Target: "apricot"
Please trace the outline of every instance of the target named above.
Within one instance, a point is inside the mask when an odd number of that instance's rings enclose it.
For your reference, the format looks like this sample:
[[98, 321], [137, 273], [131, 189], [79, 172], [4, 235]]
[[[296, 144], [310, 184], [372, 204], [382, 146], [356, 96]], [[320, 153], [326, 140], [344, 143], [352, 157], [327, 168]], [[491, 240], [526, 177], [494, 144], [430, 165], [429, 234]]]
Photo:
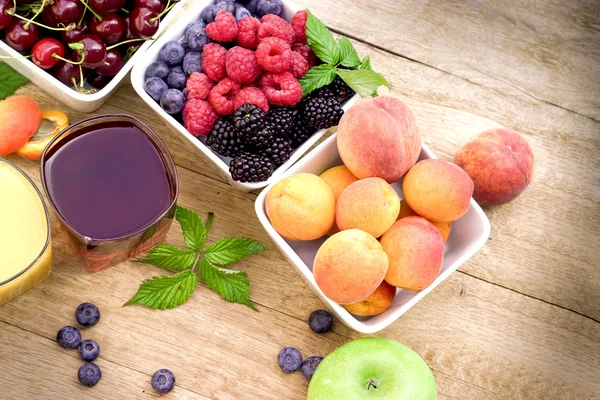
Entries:
[[42, 113], [35, 101], [26, 96], [14, 96], [0, 102], [0, 156], [4, 156], [14, 152], [25, 145], [30, 138], [35, 134], [42, 120]]
[[381, 244], [389, 259], [389, 267], [385, 279], [391, 285], [408, 290], [422, 290], [431, 284], [439, 274], [443, 260], [444, 246], [441, 234], [432, 223], [421, 217], [411, 216], [398, 220], [381, 238]]
[[326, 240], [317, 251], [313, 266], [313, 272], [316, 283], [326, 296], [332, 300], [341, 304], [352, 304], [363, 300], [376, 290], [386, 275], [388, 267], [388, 257], [384, 251], [382, 246], [372, 235], [357, 229], [351, 229], [337, 233]]
[[381, 313], [388, 309], [392, 302], [396, 294], [397, 288], [391, 285], [384, 280], [380, 285], [373, 293], [363, 300], [357, 303], [342, 306], [350, 313], [359, 316], [373, 316]]
[[[452, 222], [434, 222], [430, 221], [440, 232], [444, 243], [446, 243], [448, 239], [451, 232]], [[398, 218], [399, 219], [410, 216], [418, 216], [418, 214], [412, 210], [404, 198], [400, 203], [400, 212]]]
[[60, 111], [52, 110], [42, 110], [42, 120], [36, 132], [25, 145], [15, 152], [20, 156], [33, 160], [40, 160], [42, 153], [50, 141], [63, 130], [68, 127], [68, 118], [66, 114]]
[[337, 224], [342, 231], [348, 229], [360, 229], [370, 234], [375, 237], [379, 237], [388, 230], [397, 218], [400, 208], [400, 201], [398, 195], [390, 185], [384, 180], [380, 178], [374, 177], [357, 181], [348, 186], [342, 193], [337, 202], [336, 207], [336, 220]]
[[371, 177], [379, 177], [390, 183], [399, 180], [417, 162], [421, 149], [421, 136], [414, 115], [408, 106], [396, 98], [388, 96], [382, 96], [360, 102], [349, 109], [342, 117], [338, 127], [337, 135], [337, 144], [340, 156], [345, 164], [352, 173], [360, 179]]
[[335, 200], [331, 188], [320, 178], [316, 175], [307, 173], [301, 173], [283, 179], [274, 186], [267, 195], [265, 205], [267, 214], [275, 230], [285, 238], [292, 240], [311, 240], [319, 238], [326, 234], [334, 224], [335, 214]]
[[497, 128], [484, 131], [462, 146], [455, 155], [454, 162], [466, 171], [474, 183], [474, 189], [473, 198], [482, 205], [500, 205], [511, 201], [522, 193], [531, 181], [533, 170], [534, 158], [532, 150], [525, 138], [516, 132], [503, 128]]
[[473, 189], [473, 182], [464, 170], [452, 163], [437, 159], [427, 159], [419, 162], [406, 174], [402, 187], [404, 198], [409, 206], [419, 215], [431, 221], [440, 222], [453, 221], [463, 216], [468, 210]]
[[[351, 173], [346, 166], [342, 165], [330, 168], [319, 176], [329, 185], [333, 192], [336, 203], [342, 192], [351, 184], [357, 181], [359, 179]], [[333, 226], [327, 234], [329, 237], [341, 230], [339, 228], [335, 222]]]

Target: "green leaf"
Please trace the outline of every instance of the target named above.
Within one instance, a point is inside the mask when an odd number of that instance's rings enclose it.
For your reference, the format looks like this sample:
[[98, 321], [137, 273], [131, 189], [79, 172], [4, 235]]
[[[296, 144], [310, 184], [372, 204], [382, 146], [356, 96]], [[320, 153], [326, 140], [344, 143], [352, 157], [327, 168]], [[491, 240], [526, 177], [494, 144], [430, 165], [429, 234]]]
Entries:
[[4, 62], [0, 62], [0, 100], [2, 100], [13, 94], [17, 89], [23, 85], [28, 82], [28, 79], [18, 73], [10, 67]]
[[247, 256], [268, 250], [267, 248], [253, 239], [241, 237], [229, 237], [216, 242], [206, 249], [205, 253], [205, 257], [211, 264], [223, 265], [235, 262], [240, 260]]
[[204, 281], [210, 289], [217, 293], [225, 300], [245, 305], [257, 312], [258, 311], [250, 301], [249, 294], [249, 282], [246, 273], [238, 271], [221, 268], [212, 265], [205, 259], [201, 259], [199, 265], [199, 271]]
[[196, 288], [197, 278], [195, 274], [190, 269], [171, 276], [157, 276], [143, 281], [134, 297], [123, 305], [142, 304], [154, 309], [172, 309], [186, 302], [190, 297]]
[[340, 51], [340, 64], [345, 67], [352, 68], [359, 66], [361, 63], [360, 59], [355, 49], [349, 39], [345, 37], [338, 39]]
[[196, 254], [193, 250], [183, 250], [168, 244], [161, 244], [151, 249], [145, 257], [140, 259], [135, 260], [135, 262], [149, 264], [172, 271], [182, 271], [192, 265], [195, 258]]
[[338, 63], [340, 59], [340, 49], [337, 42], [332, 34], [324, 24], [307, 9], [307, 15], [306, 29], [307, 41], [313, 51], [324, 63], [334, 65]]
[[337, 74], [357, 93], [363, 97], [372, 96], [377, 90], [377, 88], [383, 85], [389, 88], [389, 84], [385, 78], [380, 74], [371, 70], [352, 70], [338, 69]]
[[366, 56], [361, 62], [359, 68], [361, 70], [367, 70], [372, 71], [372, 69], [370, 61], [370, 56]]
[[200, 252], [204, 251], [204, 246], [208, 233], [208, 232], [200, 216], [196, 213], [188, 209], [178, 206], [176, 207], [176, 219], [181, 226], [183, 233], [185, 243], [188, 248]]
[[336, 72], [336, 68], [332, 65], [326, 64], [321, 64], [310, 69], [299, 81], [303, 90], [303, 96], [311, 92], [316, 89], [329, 84], [334, 80]]

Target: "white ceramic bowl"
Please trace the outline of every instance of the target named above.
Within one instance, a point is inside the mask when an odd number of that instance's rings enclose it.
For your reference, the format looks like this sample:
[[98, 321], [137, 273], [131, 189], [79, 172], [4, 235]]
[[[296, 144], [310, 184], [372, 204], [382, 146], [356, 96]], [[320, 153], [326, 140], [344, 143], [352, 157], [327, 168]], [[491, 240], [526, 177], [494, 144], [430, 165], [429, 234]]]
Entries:
[[[85, 94], [79, 93], [56, 79], [47, 71], [37, 67], [28, 59], [21, 58], [5, 59], [2, 60], [14, 69], [50, 95], [70, 108], [77, 111], [86, 113], [95, 111], [103, 105], [117, 88], [134, 65], [142, 60], [145, 52], [151, 45], [153, 41], [149, 40], [144, 43], [113, 79], [102, 89], [92, 94]], [[161, 21], [158, 31], [154, 37], [156, 38], [171, 22], [179, 12], [186, 0], [182, 0], [172, 8]], [[10, 47], [4, 41], [0, 40], [0, 56], [13, 57], [19, 57], [22, 55]]]
[[[344, 325], [363, 333], [373, 333], [385, 328], [406, 312], [481, 248], [488, 239], [490, 232], [490, 225], [488, 219], [478, 204], [472, 198], [467, 214], [453, 223], [450, 237], [445, 245], [444, 258], [440, 274], [430, 286], [420, 291], [411, 291], [399, 289], [389, 309], [379, 315], [371, 317], [358, 317], [351, 314], [340, 305], [326, 297], [316, 283], [311, 270], [317, 250], [327, 237], [311, 241], [292, 241], [285, 239], [275, 231], [265, 211], [265, 197], [276, 181], [260, 193], [255, 204], [255, 209], [260, 221], [281, 252], [303, 277]], [[319, 175], [326, 170], [334, 166], [343, 164], [337, 149], [337, 132], [322, 143], [286, 172], [280, 179], [295, 174], [305, 172]], [[419, 159], [437, 158], [424, 143]], [[401, 180], [391, 185], [402, 199]]]
[[[327, 129], [320, 130], [315, 133], [292, 154], [289, 160], [275, 170], [272, 176], [266, 181], [254, 183], [244, 183], [233, 180], [229, 171], [229, 164], [230, 158], [221, 156], [215, 153], [202, 142], [188, 132], [181, 123], [163, 110], [144, 90], [145, 71], [150, 64], [158, 59], [161, 47], [170, 40], [178, 41], [182, 39], [185, 27], [193, 21], [198, 20], [203, 9], [213, 2], [209, 0], [196, 1], [193, 7], [173, 26], [166, 31], [157, 42], [152, 45], [143, 59], [135, 65], [131, 75], [133, 87], [140, 96], [164, 121], [167, 126], [200, 155], [205, 157], [214, 165], [217, 172], [235, 188], [246, 192], [262, 188], [279, 179], [284, 172], [290, 167], [323, 136]], [[299, 10], [293, 2], [284, 0], [281, 17], [289, 21], [295, 13]], [[343, 109], [347, 111], [360, 97], [355, 95], [344, 104]]]

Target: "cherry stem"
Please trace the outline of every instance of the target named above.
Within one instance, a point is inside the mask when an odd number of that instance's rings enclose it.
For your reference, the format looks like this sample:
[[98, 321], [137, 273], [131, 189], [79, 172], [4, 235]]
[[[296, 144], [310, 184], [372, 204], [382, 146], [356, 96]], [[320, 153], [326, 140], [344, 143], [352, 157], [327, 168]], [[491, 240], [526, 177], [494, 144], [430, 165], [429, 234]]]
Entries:
[[82, 24], [88, 9], [86, 8], [84, 8], [84, 10], [80, 19], [77, 25], [78, 28], [80, 28]]
[[80, 65], [84, 62], [85, 58], [85, 53], [83, 52], [81, 52], [81, 60], [78, 62], [77, 62], [70, 60], [64, 58], [55, 53], [52, 54], [52, 58], [54, 58], [65, 62], [71, 64], [76, 65]]
[[26, 31], [28, 29], [32, 21], [43, 11], [45, 7], [48, 3], [47, 0], [44, 0], [32, 18], [31, 16], [31, 20], [26, 23], [23, 27]]
[[128, 9], [122, 8], [121, 11], [125, 12], [127, 14], [131, 13], [129, 12], [131, 11], [126, 10]]
[[171, 6], [171, 0], [168, 0], [167, 4], [164, 10], [159, 14], [155, 17], [150, 19], [149, 21], [152, 23], [159, 19], [165, 14], [169, 11], [170, 11], [172, 7], [174, 7], [176, 3], [173, 3]]
[[87, 3], [86, 1], [82, 0], [79, 1], [84, 5], [84, 7], [87, 9], [100, 21], [102, 21], [103, 20], [101, 16], [94, 11]]
[[132, 39], [121, 42], [107, 47], [106, 48], [107, 51], [115, 48], [121, 45], [128, 43], [140, 41], [151, 40], [155, 40], [152, 38], [145, 39], [135, 38], [137, 39]]
[[47, 26], [35, 21], [28, 19], [17, 14], [12, 14], [12, 16], [29, 22], [49, 30], [58, 31], [69, 31], [75, 28], [75, 24], [71, 24], [65, 27], [61, 28], [55, 28]]

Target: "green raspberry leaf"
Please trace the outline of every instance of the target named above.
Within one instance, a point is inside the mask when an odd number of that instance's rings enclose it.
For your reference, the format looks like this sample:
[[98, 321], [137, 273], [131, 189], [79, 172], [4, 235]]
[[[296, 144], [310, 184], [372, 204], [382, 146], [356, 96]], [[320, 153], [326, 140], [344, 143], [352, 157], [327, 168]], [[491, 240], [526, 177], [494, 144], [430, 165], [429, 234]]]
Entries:
[[348, 38], [343, 37], [338, 40], [340, 51], [340, 64], [345, 67], [352, 68], [359, 66], [361, 62], [357, 52]]
[[168, 244], [161, 244], [151, 249], [145, 257], [140, 259], [135, 260], [135, 262], [149, 264], [172, 271], [182, 271], [191, 266], [194, 261], [196, 253], [192, 250], [183, 250]]
[[257, 312], [258, 311], [251, 302], [249, 296], [249, 281], [246, 273], [244, 272], [220, 268], [213, 265], [206, 259], [201, 259], [199, 265], [199, 271], [204, 281], [210, 289], [217, 293], [225, 300], [245, 305]]
[[123, 305], [142, 304], [154, 309], [172, 309], [186, 302], [190, 297], [196, 288], [197, 280], [195, 273], [190, 270], [187, 270], [171, 276], [157, 276], [143, 281], [134, 297]]
[[366, 56], [361, 62], [359, 68], [361, 70], [367, 70], [372, 71], [372, 69], [370, 61], [370, 56]]
[[299, 81], [303, 90], [303, 95], [306, 95], [314, 90], [327, 85], [331, 83], [334, 79], [336, 74], [336, 69], [333, 65], [325, 64], [321, 64], [310, 69]]
[[253, 239], [241, 237], [230, 237], [228, 238], [222, 239], [214, 243], [205, 250], [205, 258], [212, 264], [223, 265], [239, 261], [247, 256], [268, 250], [267, 248]]
[[363, 97], [373, 96], [381, 85], [389, 87], [389, 84], [383, 75], [380, 74], [371, 70], [352, 70], [338, 69], [337, 74], [358, 94]]
[[307, 9], [307, 14], [306, 31], [307, 41], [313, 51], [322, 62], [334, 65], [338, 63], [340, 59], [340, 49], [338, 43], [325, 25]]
[[199, 252], [203, 251], [208, 232], [200, 216], [196, 213], [188, 209], [178, 206], [176, 207], [176, 219], [181, 226], [183, 233], [185, 243], [188, 248]]
[[28, 82], [28, 79], [18, 73], [10, 67], [4, 62], [0, 62], [0, 100], [2, 100], [13, 94], [17, 89], [23, 85]]

